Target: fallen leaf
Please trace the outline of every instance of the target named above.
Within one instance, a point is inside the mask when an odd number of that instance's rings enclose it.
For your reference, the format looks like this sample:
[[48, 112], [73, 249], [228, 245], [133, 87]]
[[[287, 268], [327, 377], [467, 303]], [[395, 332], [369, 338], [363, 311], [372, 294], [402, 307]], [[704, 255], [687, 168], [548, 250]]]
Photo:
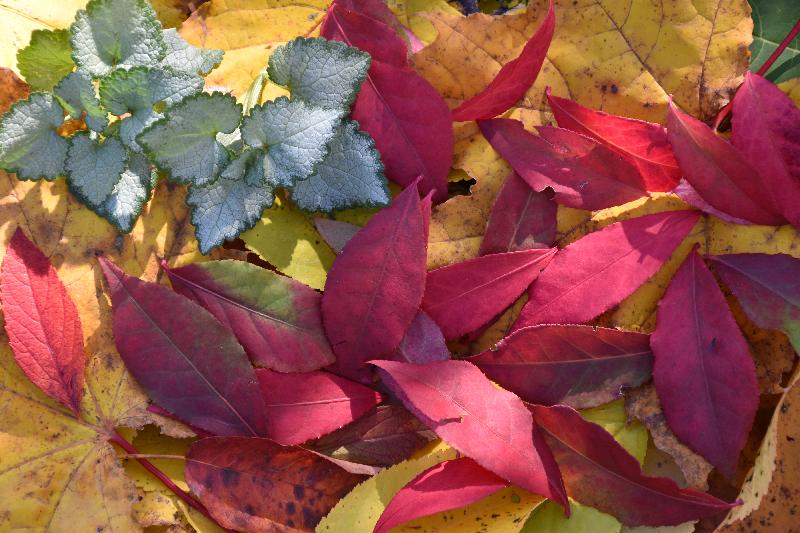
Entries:
[[294, 447], [282, 447], [266, 439], [239, 437], [213, 437], [198, 441], [190, 447], [187, 453], [185, 471], [187, 481], [192, 491], [223, 527], [256, 533], [299, 530], [312, 531], [323, 516], [364, 477], [346, 472], [332, 463], [310, 452]]
[[377, 2], [370, 0], [335, 0], [329, 9], [321, 29], [322, 36], [328, 39], [345, 42], [349, 45], [369, 52], [372, 59], [402, 67], [408, 66], [408, 51], [405, 43], [397, 33], [395, 26], [399, 25], [399, 21], [383, 2]]
[[403, 362], [419, 364], [450, 359], [450, 353], [441, 330], [429, 315], [423, 311], [419, 310], [407, 330], [403, 338], [394, 353], [392, 359]]
[[266, 422], [266, 437], [284, 446], [300, 444], [332, 432], [358, 419], [380, 403], [382, 399], [380, 395], [369, 388], [327, 372], [315, 372], [282, 374], [265, 369], [257, 369], [256, 374], [264, 401]]
[[[777, 48], [779, 43], [789, 34], [793, 26], [800, 17], [800, 7], [791, 2], [777, 2], [766, 0], [748, 0], [753, 10], [753, 41], [750, 46], [751, 57], [750, 62], [750, 69], [754, 72], [761, 67]], [[767, 79], [776, 83], [800, 75], [796, 59], [800, 54], [800, 44], [795, 38], [778, 58], [776, 63], [767, 75]]]
[[233, 332], [254, 364], [282, 372], [308, 372], [332, 364], [335, 359], [324, 333], [320, 310], [321, 294], [298, 282], [247, 262], [228, 260], [193, 264], [175, 269], [165, 268], [174, 290], [204, 307], [223, 325]]
[[314, 224], [317, 230], [326, 242], [336, 254], [339, 254], [347, 243], [362, 227], [350, 223], [332, 219], [318, 218], [314, 220]]
[[442, 439], [492, 472], [525, 489], [552, 499], [566, 506], [566, 497], [557, 468], [521, 400], [510, 392], [497, 388], [473, 364], [462, 361], [446, 361], [417, 365], [387, 361], [372, 361], [380, 370], [381, 379], [404, 403], [417, 416]]
[[495, 347], [469, 359], [493, 381], [527, 402], [544, 405], [564, 404], [577, 408], [595, 407], [620, 397], [622, 387], [636, 387], [651, 378], [653, 359], [648, 336], [643, 334], [589, 326], [544, 325], [519, 329], [498, 343]]
[[726, 222], [734, 224], [750, 224], [750, 221], [730, 215], [715, 208], [700, 196], [698, 192], [685, 178], [681, 178], [680, 183], [671, 191], [682, 200], [691, 206]]

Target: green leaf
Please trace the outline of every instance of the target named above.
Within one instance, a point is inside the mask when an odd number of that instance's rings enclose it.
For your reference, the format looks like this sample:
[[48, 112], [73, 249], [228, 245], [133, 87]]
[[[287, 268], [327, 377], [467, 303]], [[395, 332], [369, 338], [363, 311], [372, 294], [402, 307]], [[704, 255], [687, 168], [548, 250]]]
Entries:
[[165, 117], [146, 129], [138, 138], [150, 158], [161, 168], [169, 173], [172, 179], [181, 182], [202, 185], [214, 180], [228, 160], [227, 150], [217, 138], [218, 133], [228, 134], [235, 131], [241, 119], [241, 107], [232, 96], [217, 92], [212, 94], [202, 93], [187, 99], [167, 111]]
[[317, 167], [316, 173], [307, 179], [297, 182], [292, 190], [291, 196], [296, 205], [306, 211], [320, 211], [327, 212], [355, 207], [379, 207], [388, 205], [390, 198], [387, 181], [383, 172], [383, 165], [373, 140], [369, 135], [358, 131], [358, 124], [353, 121], [347, 121], [338, 128], [337, 134], [329, 144], [329, 153]]
[[333, 137], [345, 111], [311, 106], [300, 100], [290, 100], [285, 97], [281, 97], [273, 101], [254, 107], [250, 115], [244, 118], [241, 129], [244, 142], [249, 146], [267, 149], [267, 156], [265, 160], [266, 181], [275, 186], [291, 187], [295, 181], [309, 177], [327, 154], [327, 145]]
[[203, 87], [203, 79], [197, 76], [181, 73], [169, 68], [157, 68], [137, 67], [129, 70], [117, 70], [109, 76], [102, 79], [100, 86], [100, 97], [102, 105], [115, 115], [132, 114], [120, 121], [120, 136], [124, 144], [136, 152], [142, 151], [135, 139], [146, 127], [163, 117], [162, 110], [179, 102], [188, 96], [199, 93]]
[[126, 234], [131, 231], [138, 217], [149, 198], [157, 180], [157, 175], [144, 155], [135, 153], [129, 153], [128, 165], [121, 175], [112, 192], [96, 212], [105, 218], [121, 231]]
[[34, 30], [31, 34], [30, 44], [17, 52], [17, 66], [21, 74], [34, 91], [49, 91], [57, 84], [60, 79], [70, 73], [75, 67], [72, 57], [72, 48], [70, 44], [68, 30], [62, 29], [55, 30]]
[[139, 66], [156, 66], [165, 58], [166, 50], [160, 23], [154, 11], [146, 0], [90, 0], [85, 10], [79, 10], [70, 29], [73, 52], [72, 57], [79, 68], [88, 71], [94, 78], [107, 75], [117, 68], [129, 68]]
[[77, 71], [69, 74], [55, 87], [54, 92], [61, 102], [67, 113], [73, 118], [79, 119], [85, 111], [85, 121], [87, 126], [95, 132], [102, 132], [108, 124], [107, 113], [102, 107], [96, 95], [94, 86], [90, 77], [85, 72]]
[[224, 50], [197, 48], [191, 45], [181, 37], [175, 29], [171, 28], [163, 31], [163, 36], [166, 46], [166, 55], [162, 64], [184, 73], [204, 76], [221, 63], [224, 54]]
[[[800, 3], [795, 0], [750, 0], [754, 25], [753, 32], [753, 41], [750, 47], [751, 53], [751, 70], [756, 71], [761, 67], [800, 18]], [[789, 45], [766, 76], [770, 80], [777, 83], [800, 75], [800, 36], [797, 36]]]
[[67, 153], [67, 141], [58, 134], [57, 130], [63, 123], [63, 109], [52, 95], [43, 93], [33, 93], [28, 100], [17, 102], [0, 120], [0, 168], [17, 174], [18, 178], [24, 180], [35, 180], [41, 178], [51, 180], [62, 174]]
[[255, 184], [263, 174], [263, 152], [257, 149], [250, 149], [245, 151], [229, 165], [216, 181], [207, 185], [191, 187], [187, 200], [192, 209], [192, 222], [196, 228], [196, 236], [202, 253], [206, 254], [226, 240], [235, 238], [244, 231], [254, 226], [259, 219], [263, 210], [273, 204], [274, 198], [272, 189], [262, 184]]
[[277, 49], [269, 58], [268, 74], [271, 80], [277, 84], [289, 88], [293, 99], [298, 98], [314, 105], [333, 108], [349, 108], [367, 75], [371, 59], [369, 54], [339, 42], [318, 38], [307, 38], [299, 37]]
[[78, 133], [70, 139], [66, 168], [69, 186], [72, 192], [93, 210], [97, 210], [113, 190], [126, 166], [127, 160], [127, 150], [117, 138], [111, 137], [101, 143], [94, 139], [87, 133]]

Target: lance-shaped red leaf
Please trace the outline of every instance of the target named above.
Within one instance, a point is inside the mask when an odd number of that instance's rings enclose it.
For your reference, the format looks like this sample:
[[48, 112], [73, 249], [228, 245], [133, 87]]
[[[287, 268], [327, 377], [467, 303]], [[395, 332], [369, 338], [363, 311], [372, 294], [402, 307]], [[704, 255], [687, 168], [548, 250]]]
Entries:
[[747, 342], [738, 327], [714, 278], [694, 249], [674, 276], [658, 308], [656, 329], [650, 339], [655, 359], [653, 374], [654, 383], [669, 426], [679, 439], [706, 459], [730, 479], [734, 478], [739, 453], [746, 442], [759, 403], [759, 393], [754, 363]]
[[560, 204], [578, 209], [595, 210], [619, 205], [646, 195], [646, 189], [638, 170], [614, 151], [586, 136], [562, 128], [546, 127], [538, 128], [539, 136], [525, 130], [521, 121], [509, 119], [493, 119], [479, 122], [480, 129], [491, 145], [534, 190], [541, 191], [550, 186], [555, 192], [555, 201]]
[[402, 400], [404, 404], [446, 442], [487, 469], [516, 485], [556, 501], [568, 509], [566, 495], [557, 466], [523, 402], [511, 392], [498, 388], [475, 366], [465, 361], [445, 361], [419, 365], [387, 361], [371, 361], [380, 368], [381, 380]]
[[340, 7], [374, 19], [383, 23], [391, 28], [407, 42], [408, 49], [411, 53], [415, 53], [425, 46], [411, 30], [404, 26], [383, 0], [335, 0], [333, 4]]
[[362, 416], [380, 403], [382, 399], [380, 394], [365, 386], [327, 372], [290, 373], [284, 374], [265, 369], [257, 369], [256, 373], [264, 400], [267, 422], [267, 432], [265, 436], [283, 445], [295, 445], [314, 439], [338, 429]]
[[[442, 202], [448, 198], [447, 178], [451, 163], [454, 147], [451, 116], [446, 103], [433, 86], [407, 65], [404, 44], [388, 26], [368, 17], [334, 6], [328, 13], [320, 35], [328, 39], [341, 41], [370, 53], [373, 59], [366, 79], [362, 86], [352, 110], [352, 118], [375, 139], [388, 178], [405, 187], [421, 176], [420, 191], [424, 194], [434, 191], [434, 202]], [[402, 47], [403, 61], [398, 61], [398, 41]], [[395, 45], [387, 45], [386, 40], [396, 39]], [[387, 54], [387, 48], [395, 51]]]
[[318, 218], [313, 221], [316, 228], [325, 241], [337, 255], [339, 254], [347, 243], [362, 227], [345, 222], [331, 219]]
[[513, 106], [520, 100], [535, 81], [541, 68], [553, 37], [555, 26], [555, 14], [552, 0], [550, 0], [547, 14], [538, 30], [527, 42], [518, 57], [504, 65], [489, 85], [481, 92], [463, 103], [453, 110], [452, 115], [454, 121], [466, 121], [484, 119], [490, 119], [501, 114]]
[[264, 405], [254, 370], [244, 351], [230, 331], [223, 326], [207, 311], [197, 304], [161, 285], [129, 276], [103, 256], [99, 261], [111, 292], [113, 329], [115, 344], [129, 372], [157, 404], [187, 423], [216, 435], [264, 435], [266, 430]]
[[750, 319], [762, 328], [780, 330], [787, 334], [796, 351], [800, 353], [800, 259], [783, 254], [770, 255], [766, 254], [731, 254], [711, 257], [715, 264], [717, 272], [724, 282], [732, 291]]
[[435, 434], [406, 409], [400, 405], [389, 404], [379, 406], [361, 418], [337, 431], [325, 436], [306, 447], [336, 458], [372, 466], [387, 467], [406, 459], [414, 452], [430, 441], [436, 438]]
[[395, 494], [383, 512], [374, 528], [374, 533], [385, 533], [395, 527], [415, 519], [440, 512], [467, 506], [484, 498], [508, 486], [508, 481], [483, 468], [471, 458], [464, 457], [453, 460], [445, 461], [426, 470], [411, 481]]
[[564, 404], [577, 408], [589, 408], [609, 402], [619, 397], [621, 387], [635, 387], [649, 380], [652, 374], [653, 359], [648, 335], [611, 329], [574, 325], [544, 325], [519, 329], [492, 348], [468, 360], [475, 364], [493, 381], [516, 394], [526, 402], [545, 405]]
[[84, 380], [84, 363], [83, 336], [80, 319], [76, 307], [47, 257], [18, 228], [9, 243], [2, 265], [2, 274], [0, 278], [0, 297], [2, 301], [5, 330], [16, 361], [31, 381], [46, 394], [67, 407], [77, 416], [79, 412]]
[[787, 220], [794, 225], [800, 227], [800, 129], [800, 111], [790, 98], [771, 82], [756, 74], [747, 72], [743, 83], [737, 91], [733, 102], [732, 143], [750, 161], [756, 162], [766, 188], [762, 193], [769, 196]]
[[727, 503], [705, 493], [692, 489], [680, 489], [672, 479], [657, 477], [649, 477], [642, 474], [638, 461], [631, 455], [603, 428], [582, 418], [578, 412], [566, 406], [532, 406], [531, 411], [560, 468], [570, 497], [581, 503], [612, 515], [627, 526], [663, 526], [674, 525], [718, 514], [736, 505]]
[[328, 275], [322, 300], [323, 321], [328, 338], [337, 356], [337, 367], [348, 375], [362, 366], [365, 361], [392, 351], [399, 345], [418, 310], [425, 287], [427, 241], [425, 224], [426, 218], [415, 186], [411, 186], [396, 197], [390, 206], [377, 213], [356, 236], [351, 239], [336, 259]]
[[282, 447], [267, 439], [238, 437], [212, 437], [195, 442], [186, 453], [185, 476], [189, 487], [219, 524], [226, 528], [254, 533], [271, 533], [292, 530], [312, 531], [318, 523], [342, 497], [365, 477], [347, 472], [329, 461], [311, 452], [295, 447]]
[[749, 224], [749, 221], [732, 216], [719, 210], [707, 203], [691, 185], [686, 180], [682, 178], [679, 183], [672, 191], [676, 195], [682, 200], [693, 207], [727, 222], [734, 224]]
[[403, 339], [390, 358], [398, 361], [419, 364], [450, 359], [450, 353], [441, 330], [428, 314], [420, 309], [405, 334]]
[[428, 273], [422, 307], [441, 328], [446, 339], [454, 339], [479, 328], [501, 313], [519, 298], [550, 262], [557, 251], [553, 249], [535, 249], [484, 256], [439, 268]]
[[670, 191], [677, 185], [681, 176], [681, 172], [675, 159], [664, 128], [659, 124], [613, 115], [585, 107], [572, 100], [553, 96], [548, 86], [546, 93], [550, 107], [560, 127], [565, 128], [595, 139], [614, 151], [633, 164], [638, 170], [644, 181], [645, 188], [649, 191]]
[[233, 333], [245, 349], [253, 364], [284, 372], [308, 372], [332, 364], [335, 358], [324, 333], [320, 310], [321, 295], [309, 287], [290, 278], [242, 261], [226, 260], [192, 264], [173, 269], [163, 265], [175, 291], [200, 304]]
[[552, 199], [552, 194], [547, 191], [539, 192], [535, 191], [513, 171], [506, 179], [493, 205], [480, 248], [479, 255], [485, 255], [524, 250], [534, 248], [548, 248], [553, 245], [555, 238], [557, 205]]
[[559, 251], [550, 264], [529, 291], [529, 299], [513, 329], [540, 324], [576, 324], [589, 321], [619, 303], [655, 274], [692, 229], [700, 215], [698, 211], [676, 211], [649, 215], [614, 223], [599, 231], [591, 233]]
[[337, 2], [332, 4], [327, 13], [320, 29], [321, 35], [327, 39], [344, 42], [351, 46], [367, 51], [371, 54], [373, 60], [391, 64], [401, 67], [408, 66], [407, 48], [403, 41], [385, 20], [381, 20], [380, 14], [371, 9], [364, 10], [363, 7], [374, 7], [375, 2], [368, 2], [370, 6], [359, 5], [355, 7], [356, 2]]
[[667, 122], [668, 138], [672, 146], [677, 160], [685, 178], [700, 195], [707, 202], [715, 208], [737, 218], [744, 219], [756, 224], [779, 225], [787, 222], [774, 204], [767, 190], [767, 186], [759, 172], [738, 149], [715, 134], [713, 130], [701, 121], [677, 109], [671, 102]]

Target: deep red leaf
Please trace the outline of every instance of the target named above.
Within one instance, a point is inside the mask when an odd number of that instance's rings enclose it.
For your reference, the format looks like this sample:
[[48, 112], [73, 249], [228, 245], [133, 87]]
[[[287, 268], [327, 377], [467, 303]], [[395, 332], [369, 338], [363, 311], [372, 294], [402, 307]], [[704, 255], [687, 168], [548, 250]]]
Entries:
[[706, 202], [692, 186], [683, 177], [672, 192], [689, 205], [706, 213], [733, 224], [749, 224], [750, 222], [746, 220], [734, 217], [715, 208]]
[[547, 191], [536, 192], [525, 181], [512, 171], [506, 179], [502, 188], [498, 194], [492, 208], [480, 249], [480, 255], [484, 255], [525, 250], [533, 248], [548, 248], [553, 245], [555, 238], [557, 205], [552, 199], [552, 194]]
[[611, 149], [633, 164], [638, 170], [648, 191], [671, 191], [678, 183], [681, 173], [667, 138], [666, 131], [661, 125], [606, 113], [585, 107], [572, 100], [553, 96], [548, 87], [546, 91], [549, 104], [559, 126], [592, 138]]
[[187, 423], [217, 435], [264, 435], [266, 430], [264, 405], [254, 371], [244, 351], [232, 334], [201, 306], [161, 285], [129, 276], [108, 260], [100, 256], [99, 261], [111, 292], [113, 330], [116, 346], [129, 372], [155, 402]]
[[317, 218], [314, 223], [317, 230], [326, 242], [336, 254], [339, 254], [350, 239], [361, 229], [359, 226], [345, 222], [331, 219]]
[[429, 516], [436, 513], [470, 505], [508, 486], [508, 481], [483, 468], [468, 456], [453, 460], [445, 461], [428, 469], [416, 477], [395, 494], [382, 514], [374, 528], [374, 533], [385, 533], [395, 527], [420, 517]]
[[342, 8], [352, 11], [379, 21], [390, 27], [406, 41], [410, 52], [415, 53], [425, 46], [411, 30], [404, 26], [383, 0], [335, 0], [334, 4]]
[[561, 470], [569, 495], [577, 501], [612, 515], [625, 525], [668, 526], [715, 515], [734, 506], [702, 492], [690, 488], [680, 489], [672, 479], [642, 475], [638, 461], [631, 455], [603, 428], [582, 418], [578, 412], [566, 406], [532, 406], [531, 411]]
[[699, 218], [698, 211], [676, 211], [649, 215], [614, 223], [599, 231], [591, 233], [559, 251], [549, 266], [530, 289], [528, 301], [514, 326], [514, 330], [539, 324], [577, 324], [591, 320], [620, 302], [634, 292], [638, 287], [655, 274], [689, 233]]
[[464, 361], [445, 361], [419, 365], [387, 361], [372, 361], [380, 370], [381, 379], [402, 400], [404, 404], [446, 442], [487, 469], [516, 485], [559, 502], [568, 510], [566, 494], [556, 465], [523, 402], [511, 392], [499, 388], [486, 378], [476, 366]]
[[408, 67], [407, 47], [403, 41], [387, 23], [374, 16], [375, 12], [370, 11], [366, 12], [352, 6], [353, 2], [334, 2], [328, 11], [320, 29], [320, 34], [327, 39], [344, 42], [351, 46], [367, 51], [372, 56], [372, 60], [392, 64], [399, 67]]
[[337, 366], [347, 377], [363, 366], [364, 362], [392, 351], [399, 345], [418, 310], [425, 287], [426, 259], [425, 219], [416, 187], [411, 186], [396, 197], [390, 206], [377, 213], [356, 236], [352, 238], [335, 261], [328, 275], [322, 302], [323, 320], [327, 334], [337, 356]]
[[174, 269], [164, 267], [175, 291], [200, 304], [233, 333], [245, 349], [254, 364], [283, 372], [308, 372], [332, 364], [335, 358], [324, 333], [320, 310], [321, 295], [309, 287], [290, 278], [242, 261], [226, 260], [192, 264]]
[[454, 339], [479, 328], [503, 311], [519, 298], [550, 262], [555, 253], [555, 249], [532, 249], [523, 251], [489, 255], [439, 268], [428, 273], [422, 307], [441, 328], [446, 339]]
[[739, 150], [718, 136], [704, 123], [677, 109], [674, 104], [670, 104], [667, 122], [668, 138], [673, 148], [675, 156], [686, 180], [691, 184], [704, 200], [717, 209], [737, 218], [744, 219], [756, 224], [779, 225], [786, 222], [772, 202], [763, 179], [758, 171]]
[[356, 420], [381, 402], [381, 396], [370, 388], [327, 372], [290, 373], [286, 374], [274, 372], [266, 369], [257, 369], [256, 373], [265, 403], [267, 423], [267, 432], [265, 436], [283, 445], [295, 445], [320, 437]]
[[219, 524], [227, 528], [254, 533], [274, 533], [278, 531], [288, 531], [287, 527], [295, 530], [312, 531], [323, 516], [364, 477], [349, 473], [311, 452], [295, 447], [282, 447], [267, 439], [236, 437], [213, 437], [198, 441], [191, 445], [186, 454], [185, 477], [190, 489], [206, 507]]
[[509, 119], [494, 119], [478, 122], [482, 133], [493, 147], [534, 190], [541, 191], [550, 186], [555, 192], [555, 202], [566, 206], [580, 209], [595, 210], [619, 205], [647, 195], [644, 184], [636, 168], [612, 150], [592, 139], [566, 129], [550, 127], [539, 127], [539, 137], [525, 130], [521, 121]]
[[339, 458], [363, 464], [381, 467], [388, 467], [408, 458], [411, 454], [436, 437], [432, 431], [401, 405], [389, 404], [378, 407], [354, 422], [306, 446], [319, 452]]
[[762, 194], [771, 196], [773, 204], [778, 206], [784, 217], [794, 225], [800, 227], [800, 126], [800, 111], [790, 98], [771, 82], [756, 74], [747, 71], [744, 82], [733, 100], [732, 143], [744, 156], [757, 165], [767, 189]]
[[441, 330], [428, 314], [420, 309], [406, 332], [404, 337], [400, 344], [395, 350], [391, 359], [403, 362], [419, 364], [450, 359], [450, 353]]
[[609, 402], [620, 396], [620, 387], [635, 387], [649, 380], [652, 374], [653, 356], [649, 346], [649, 335], [589, 326], [567, 325], [544, 325], [520, 329], [498, 343], [496, 347], [468, 360], [475, 364], [493, 381], [528, 402], [545, 405], [564, 404], [577, 408], [593, 407]]
[[47, 257], [18, 228], [9, 242], [2, 265], [2, 276], [0, 280], [0, 297], [2, 301], [5, 330], [16, 361], [31, 381], [46, 394], [70, 409], [77, 416], [80, 411], [80, 403], [83, 393], [85, 355], [83, 348], [83, 336], [80, 319], [76, 307]]
[[669, 426], [679, 439], [706, 459], [730, 479], [734, 479], [739, 453], [747, 440], [759, 402], [759, 394], [755, 366], [746, 340], [740, 331], [714, 278], [694, 249], [678, 270], [659, 304], [656, 329], [651, 338], [655, 362], [653, 372], [654, 383]]
[[547, 14], [541, 25], [534, 35], [529, 39], [518, 57], [504, 65], [489, 85], [481, 92], [463, 103], [453, 110], [452, 115], [454, 121], [466, 121], [484, 119], [490, 119], [501, 114], [513, 106], [520, 100], [535, 81], [541, 68], [552, 40], [555, 27], [555, 14], [552, 0], [550, 0]]

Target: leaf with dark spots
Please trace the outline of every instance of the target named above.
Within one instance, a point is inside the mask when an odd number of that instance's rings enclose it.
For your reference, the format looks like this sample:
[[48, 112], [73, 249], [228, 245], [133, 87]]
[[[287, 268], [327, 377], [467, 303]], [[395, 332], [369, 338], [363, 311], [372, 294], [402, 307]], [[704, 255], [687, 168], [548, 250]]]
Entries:
[[290, 278], [242, 261], [225, 260], [196, 263], [173, 269], [164, 266], [174, 290], [200, 304], [233, 333], [245, 349], [253, 364], [283, 372], [308, 372], [331, 364], [336, 360], [324, 334], [320, 310], [321, 294]]
[[734, 480], [739, 454], [747, 440], [759, 403], [759, 392], [755, 367], [748, 345], [727, 305], [724, 295], [695, 249], [683, 263], [673, 278], [658, 308], [656, 329], [650, 340], [655, 358], [653, 374], [654, 383], [669, 426], [681, 441], [704, 457], [729, 479]]
[[659, 477], [649, 477], [642, 474], [638, 461], [631, 455], [603, 428], [582, 418], [578, 412], [566, 406], [532, 406], [531, 411], [560, 468], [570, 497], [579, 502], [610, 514], [627, 526], [663, 526], [674, 525], [716, 515], [736, 505], [724, 502], [711, 495], [692, 489], [681, 489], [670, 479]]
[[450, 353], [441, 330], [425, 311], [419, 310], [400, 343], [393, 353], [391, 359], [403, 362], [419, 364], [450, 359]]
[[297, 530], [311, 531], [338, 501], [364, 478], [347, 472], [330, 462], [308, 451], [295, 447], [282, 447], [267, 439], [236, 437], [212, 437], [195, 442], [187, 451], [185, 469], [186, 480], [191, 490], [223, 527], [255, 533]]
[[254, 371], [244, 351], [233, 335], [202, 307], [161, 285], [129, 276], [103, 256], [98, 259], [111, 293], [113, 330], [116, 346], [129, 372], [155, 402], [185, 422], [216, 435], [264, 435], [266, 430], [264, 405]]
[[30, 380], [46, 394], [68, 408], [78, 417], [83, 391], [85, 358], [81, 323], [77, 309], [48, 258], [17, 228], [9, 243], [2, 265], [2, 273], [0, 279], [0, 291], [5, 329], [14, 358]]
[[266, 409], [267, 431], [265, 436], [283, 445], [295, 445], [320, 437], [356, 420], [381, 402], [381, 396], [369, 388], [327, 372], [292, 373], [284, 374], [265, 369], [257, 369], [256, 373], [261, 389]]
[[340, 254], [347, 242], [362, 228], [353, 224], [332, 219], [318, 218], [313, 221], [317, 230], [326, 242], [336, 254]]
[[492, 207], [483, 239], [481, 243], [479, 254], [484, 255], [517, 251], [535, 248], [549, 248], [554, 244], [556, 231], [556, 219], [557, 205], [552, 199], [552, 193], [548, 191], [537, 192], [513, 171], [506, 179]]
[[580, 409], [598, 406], [618, 398], [622, 387], [635, 387], [650, 379], [652, 373], [653, 357], [649, 344], [649, 335], [590, 326], [568, 325], [543, 325], [519, 329], [498, 343], [496, 347], [470, 359], [493, 381], [516, 394], [526, 402], [545, 405], [564, 404]]

